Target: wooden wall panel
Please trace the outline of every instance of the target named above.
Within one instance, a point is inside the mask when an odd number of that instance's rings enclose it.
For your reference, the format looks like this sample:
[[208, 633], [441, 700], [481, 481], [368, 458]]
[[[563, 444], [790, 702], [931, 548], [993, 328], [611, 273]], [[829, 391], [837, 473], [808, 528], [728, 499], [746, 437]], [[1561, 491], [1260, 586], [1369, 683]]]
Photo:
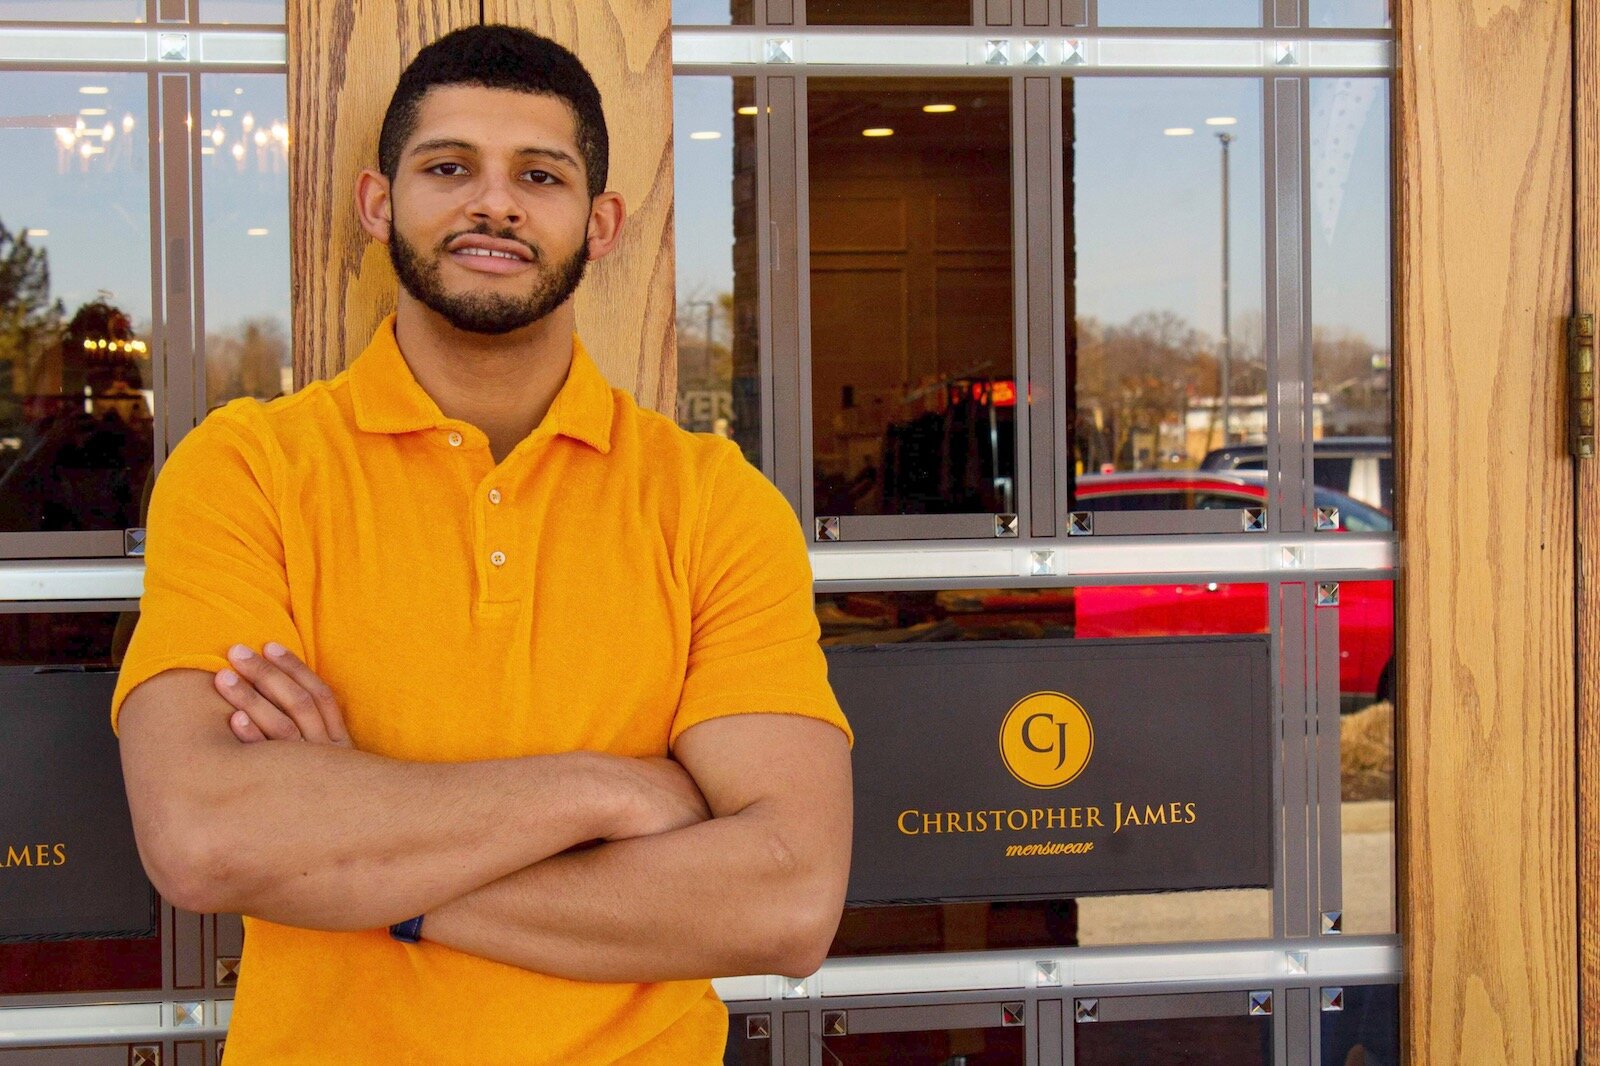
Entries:
[[[1591, 578], [1579, 585], [1577, 617], [1578, 709], [1580, 1034], [1586, 1060], [1600, 1054], [1600, 586]], [[1600, 0], [1575, 0], [1575, 72], [1575, 310], [1600, 315]], [[1600, 459], [1579, 462], [1576, 489], [1578, 572], [1583, 575], [1600, 574]]]
[[484, 0], [484, 22], [521, 25], [560, 42], [580, 57], [595, 79], [604, 100], [611, 145], [609, 186], [622, 195], [630, 212], [622, 243], [609, 257], [591, 268], [577, 296], [577, 326], [589, 351], [612, 384], [632, 391], [641, 405], [672, 414], [676, 400], [676, 366], [671, 63], [668, 0]]
[[376, 165], [379, 125], [400, 72], [422, 46], [453, 29], [478, 21], [479, 0], [288, 0], [288, 94], [291, 153], [291, 296], [296, 384], [334, 375], [363, 349], [379, 320], [393, 309], [396, 283], [385, 248], [371, 241], [356, 221], [354, 202], [355, 179], [363, 167]]
[[1565, 449], [1563, 346], [1571, 295], [1571, 5], [1533, 0], [1397, 0], [1396, 207], [1401, 574], [1401, 886], [1406, 1038], [1413, 1063], [1572, 1063], [1577, 1043], [1572, 471]]

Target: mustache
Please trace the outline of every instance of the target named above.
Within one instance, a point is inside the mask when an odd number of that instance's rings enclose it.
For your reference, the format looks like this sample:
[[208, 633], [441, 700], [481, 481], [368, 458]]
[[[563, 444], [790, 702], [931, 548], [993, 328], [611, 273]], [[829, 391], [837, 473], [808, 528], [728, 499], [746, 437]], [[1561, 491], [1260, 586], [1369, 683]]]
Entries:
[[447, 252], [451, 243], [460, 237], [466, 235], [476, 235], [514, 242], [527, 249], [534, 264], [542, 264], [545, 258], [540, 248], [508, 231], [494, 231], [486, 226], [479, 226], [474, 228], [448, 234], [437, 246], [437, 250], [441, 255]]

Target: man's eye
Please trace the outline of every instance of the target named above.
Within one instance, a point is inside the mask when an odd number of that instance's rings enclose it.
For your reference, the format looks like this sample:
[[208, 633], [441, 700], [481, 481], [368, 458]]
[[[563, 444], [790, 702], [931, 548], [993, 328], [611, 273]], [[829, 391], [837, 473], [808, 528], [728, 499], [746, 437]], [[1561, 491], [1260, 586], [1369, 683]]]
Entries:
[[559, 179], [548, 172], [541, 170], [533, 170], [525, 172], [525, 176], [535, 183], [548, 185], [559, 183]]
[[457, 176], [466, 172], [464, 167], [460, 163], [447, 162], [434, 165], [435, 166], [429, 168], [430, 172], [438, 174], [442, 176]]

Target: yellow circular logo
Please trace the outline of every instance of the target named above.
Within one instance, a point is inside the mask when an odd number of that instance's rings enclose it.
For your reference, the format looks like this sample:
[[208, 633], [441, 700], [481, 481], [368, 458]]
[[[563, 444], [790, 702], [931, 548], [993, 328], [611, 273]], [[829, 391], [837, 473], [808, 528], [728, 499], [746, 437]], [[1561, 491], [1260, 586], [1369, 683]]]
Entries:
[[1024, 785], [1043, 790], [1059, 788], [1076, 778], [1088, 764], [1093, 750], [1093, 728], [1086, 710], [1073, 699], [1061, 693], [1046, 691], [1031, 694], [1018, 701], [1006, 715], [1001, 726], [999, 741], [1002, 758], [1009, 772]]

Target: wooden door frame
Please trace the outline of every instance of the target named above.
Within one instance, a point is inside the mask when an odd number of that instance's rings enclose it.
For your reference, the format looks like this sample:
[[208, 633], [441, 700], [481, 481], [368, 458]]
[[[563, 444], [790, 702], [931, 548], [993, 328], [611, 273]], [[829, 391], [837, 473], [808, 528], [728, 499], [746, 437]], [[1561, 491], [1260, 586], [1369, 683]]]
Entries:
[[1573, 474], [1566, 447], [1564, 336], [1573, 296], [1572, 5], [1548, 0], [1396, 0], [1395, 199], [1400, 672], [1398, 757], [1401, 930], [1405, 963], [1402, 1028], [1411, 1062], [1571, 1063], [1577, 1050], [1576, 678]]
[[[1600, 901], [1600, 661], [1600, 594], [1584, 577], [1600, 571], [1600, 459], [1579, 460], [1575, 479], [1578, 592], [1576, 610], [1578, 828], [1578, 938], [1580, 1046], [1586, 1060], [1600, 1055]], [[1600, 315], [1600, 0], [1574, 0], [1574, 187], [1575, 194], [1574, 311]]]

